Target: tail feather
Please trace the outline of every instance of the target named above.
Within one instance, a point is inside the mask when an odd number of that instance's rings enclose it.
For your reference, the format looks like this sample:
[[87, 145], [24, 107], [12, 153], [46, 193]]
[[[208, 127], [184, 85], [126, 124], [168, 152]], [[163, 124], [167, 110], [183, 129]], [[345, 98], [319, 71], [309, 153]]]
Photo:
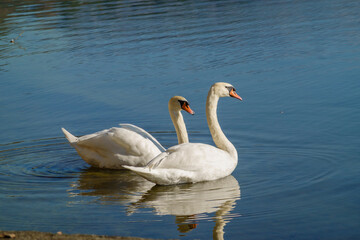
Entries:
[[205, 181], [201, 179], [199, 180], [196, 179], [193, 171], [186, 171], [178, 169], [151, 169], [148, 167], [140, 167], [126, 166], [122, 166], [125, 168], [131, 170], [142, 177], [156, 184], [161, 185], [168, 185], [184, 183], [191, 183], [201, 181]]
[[149, 168], [144, 167], [140, 167], [130, 166], [124, 165], [123, 167], [127, 169], [131, 170], [137, 173], [139, 172], [140, 173], [147, 173], [151, 172]]
[[65, 129], [63, 128], [61, 128], [65, 136], [70, 143], [72, 143], [77, 142], [78, 138], [73, 135]]
[[124, 165], [123, 167], [127, 169], [131, 170], [141, 176], [148, 180], [153, 182], [156, 183], [156, 180], [155, 182], [151, 173], [151, 170], [149, 168], [145, 167], [140, 167], [128, 166]]

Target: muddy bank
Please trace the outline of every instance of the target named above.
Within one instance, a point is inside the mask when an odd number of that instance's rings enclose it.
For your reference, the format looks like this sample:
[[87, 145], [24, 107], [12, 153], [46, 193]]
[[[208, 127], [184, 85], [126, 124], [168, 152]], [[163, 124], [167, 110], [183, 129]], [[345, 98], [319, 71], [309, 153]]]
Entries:
[[66, 234], [59, 232], [54, 234], [54, 233], [39, 232], [33, 231], [0, 231], [0, 239], [4, 239], [25, 240], [155, 240], [148, 238], [130, 237], [108, 236], [95, 235], [77, 234]]

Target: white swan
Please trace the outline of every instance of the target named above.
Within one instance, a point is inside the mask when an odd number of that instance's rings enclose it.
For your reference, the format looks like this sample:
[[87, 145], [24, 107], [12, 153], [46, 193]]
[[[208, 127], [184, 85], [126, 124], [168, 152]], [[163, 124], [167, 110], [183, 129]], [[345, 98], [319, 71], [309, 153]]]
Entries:
[[160, 185], [168, 185], [182, 183], [190, 183], [213, 180], [221, 178], [230, 175], [237, 165], [238, 157], [236, 149], [226, 137], [222, 131], [217, 118], [217, 106], [219, 97], [232, 97], [243, 100], [235, 91], [234, 87], [228, 83], [219, 82], [212, 85], [208, 93], [206, 105], [206, 113], [208, 124], [213, 140], [218, 148], [207, 144], [195, 143], [187, 143], [174, 146], [159, 155], [149, 162], [146, 167], [141, 167], [123, 166], [126, 168], [134, 171], [148, 180]]
[[[77, 151], [80, 156], [89, 164], [96, 167], [115, 169], [122, 169], [123, 165], [138, 166], [144, 166], [152, 159], [161, 153], [165, 151], [165, 148], [150, 134], [141, 128], [131, 124], [120, 124], [120, 127], [115, 127], [77, 138], [63, 128], [61, 129], [70, 143]], [[182, 109], [191, 114], [194, 114], [185, 98], [180, 96], [174, 96], [169, 101], [168, 105], [170, 115], [177, 133], [178, 143], [188, 143], [188, 135], [181, 111]]]

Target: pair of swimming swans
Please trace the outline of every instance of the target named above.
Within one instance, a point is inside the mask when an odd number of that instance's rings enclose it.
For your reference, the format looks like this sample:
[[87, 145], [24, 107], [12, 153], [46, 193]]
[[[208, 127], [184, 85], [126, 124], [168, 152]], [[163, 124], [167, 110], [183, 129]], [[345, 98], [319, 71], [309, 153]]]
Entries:
[[120, 124], [121, 128], [113, 128], [105, 130], [92, 134], [77, 138], [64, 129], [62, 129], [66, 137], [82, 158], [91, 165], [104, 168], [125, 168], [131, 170], [150, 181], [160, 185], [167, 185], [185, 183], [191, 183], [214, 180], [230, 175], [237, 165], [238, 157], [236, 149], [223, 133], [217, 119], [217, 105], [220, 97], [231, 97], [242, 100], [230, 83], [219, 82], [212, 85], [208, 93], [206, 104], [206, 113], [208, 125], [214, 142], [217, 147], [205, 144], [197, 143], [189, 143], [186, 129], [184, 121], [180, 111], [183, 109], [192, 114], [194, 114], [185, 98], [181, 97], [174, 97], [169, 100], [169, 109], [170, 115], [177, 133], [179, 144], [165, 150], [157, 140], [144, 130], [131, 124]]
[[[119, 124], [121, 127], [115, 127], [77, 138], [67, 131], [66, 129], [62, 128], [63, 132], [70, 143], [77, 151], [80, 156], [90, 165], [101, 168], [116, 169], [124, 169], [123, 165], [138, 166], [146, 166], [147, 163], [155, 157], [166, 150], [153, 136], [141, 128], [131, 124]], [[186, 128], [181, 111], [182, 109], [193, 115], [194, 111], [190, 107], [188, 101], [183, 97], [179, 96], [175, 96], [170, 99], [168, 104], [169, 112], [177, 134], [178, 140], [178, 144], [187, 143], [189, 142]]]

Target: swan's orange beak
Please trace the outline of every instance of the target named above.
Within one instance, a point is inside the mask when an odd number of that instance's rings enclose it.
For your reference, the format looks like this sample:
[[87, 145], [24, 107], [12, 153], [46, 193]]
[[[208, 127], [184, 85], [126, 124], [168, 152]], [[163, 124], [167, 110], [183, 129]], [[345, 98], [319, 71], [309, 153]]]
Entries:
[[234, 89], [232, 89], [229, 94], [231, 97], [238, 99], [242, 101], [242, 98], [238, 95]]
[[182, 106], [182, 109], [189, 113], [189, 114], [194, 115], [195, 113], [190, 107], [189, 105], [184, 102]]

